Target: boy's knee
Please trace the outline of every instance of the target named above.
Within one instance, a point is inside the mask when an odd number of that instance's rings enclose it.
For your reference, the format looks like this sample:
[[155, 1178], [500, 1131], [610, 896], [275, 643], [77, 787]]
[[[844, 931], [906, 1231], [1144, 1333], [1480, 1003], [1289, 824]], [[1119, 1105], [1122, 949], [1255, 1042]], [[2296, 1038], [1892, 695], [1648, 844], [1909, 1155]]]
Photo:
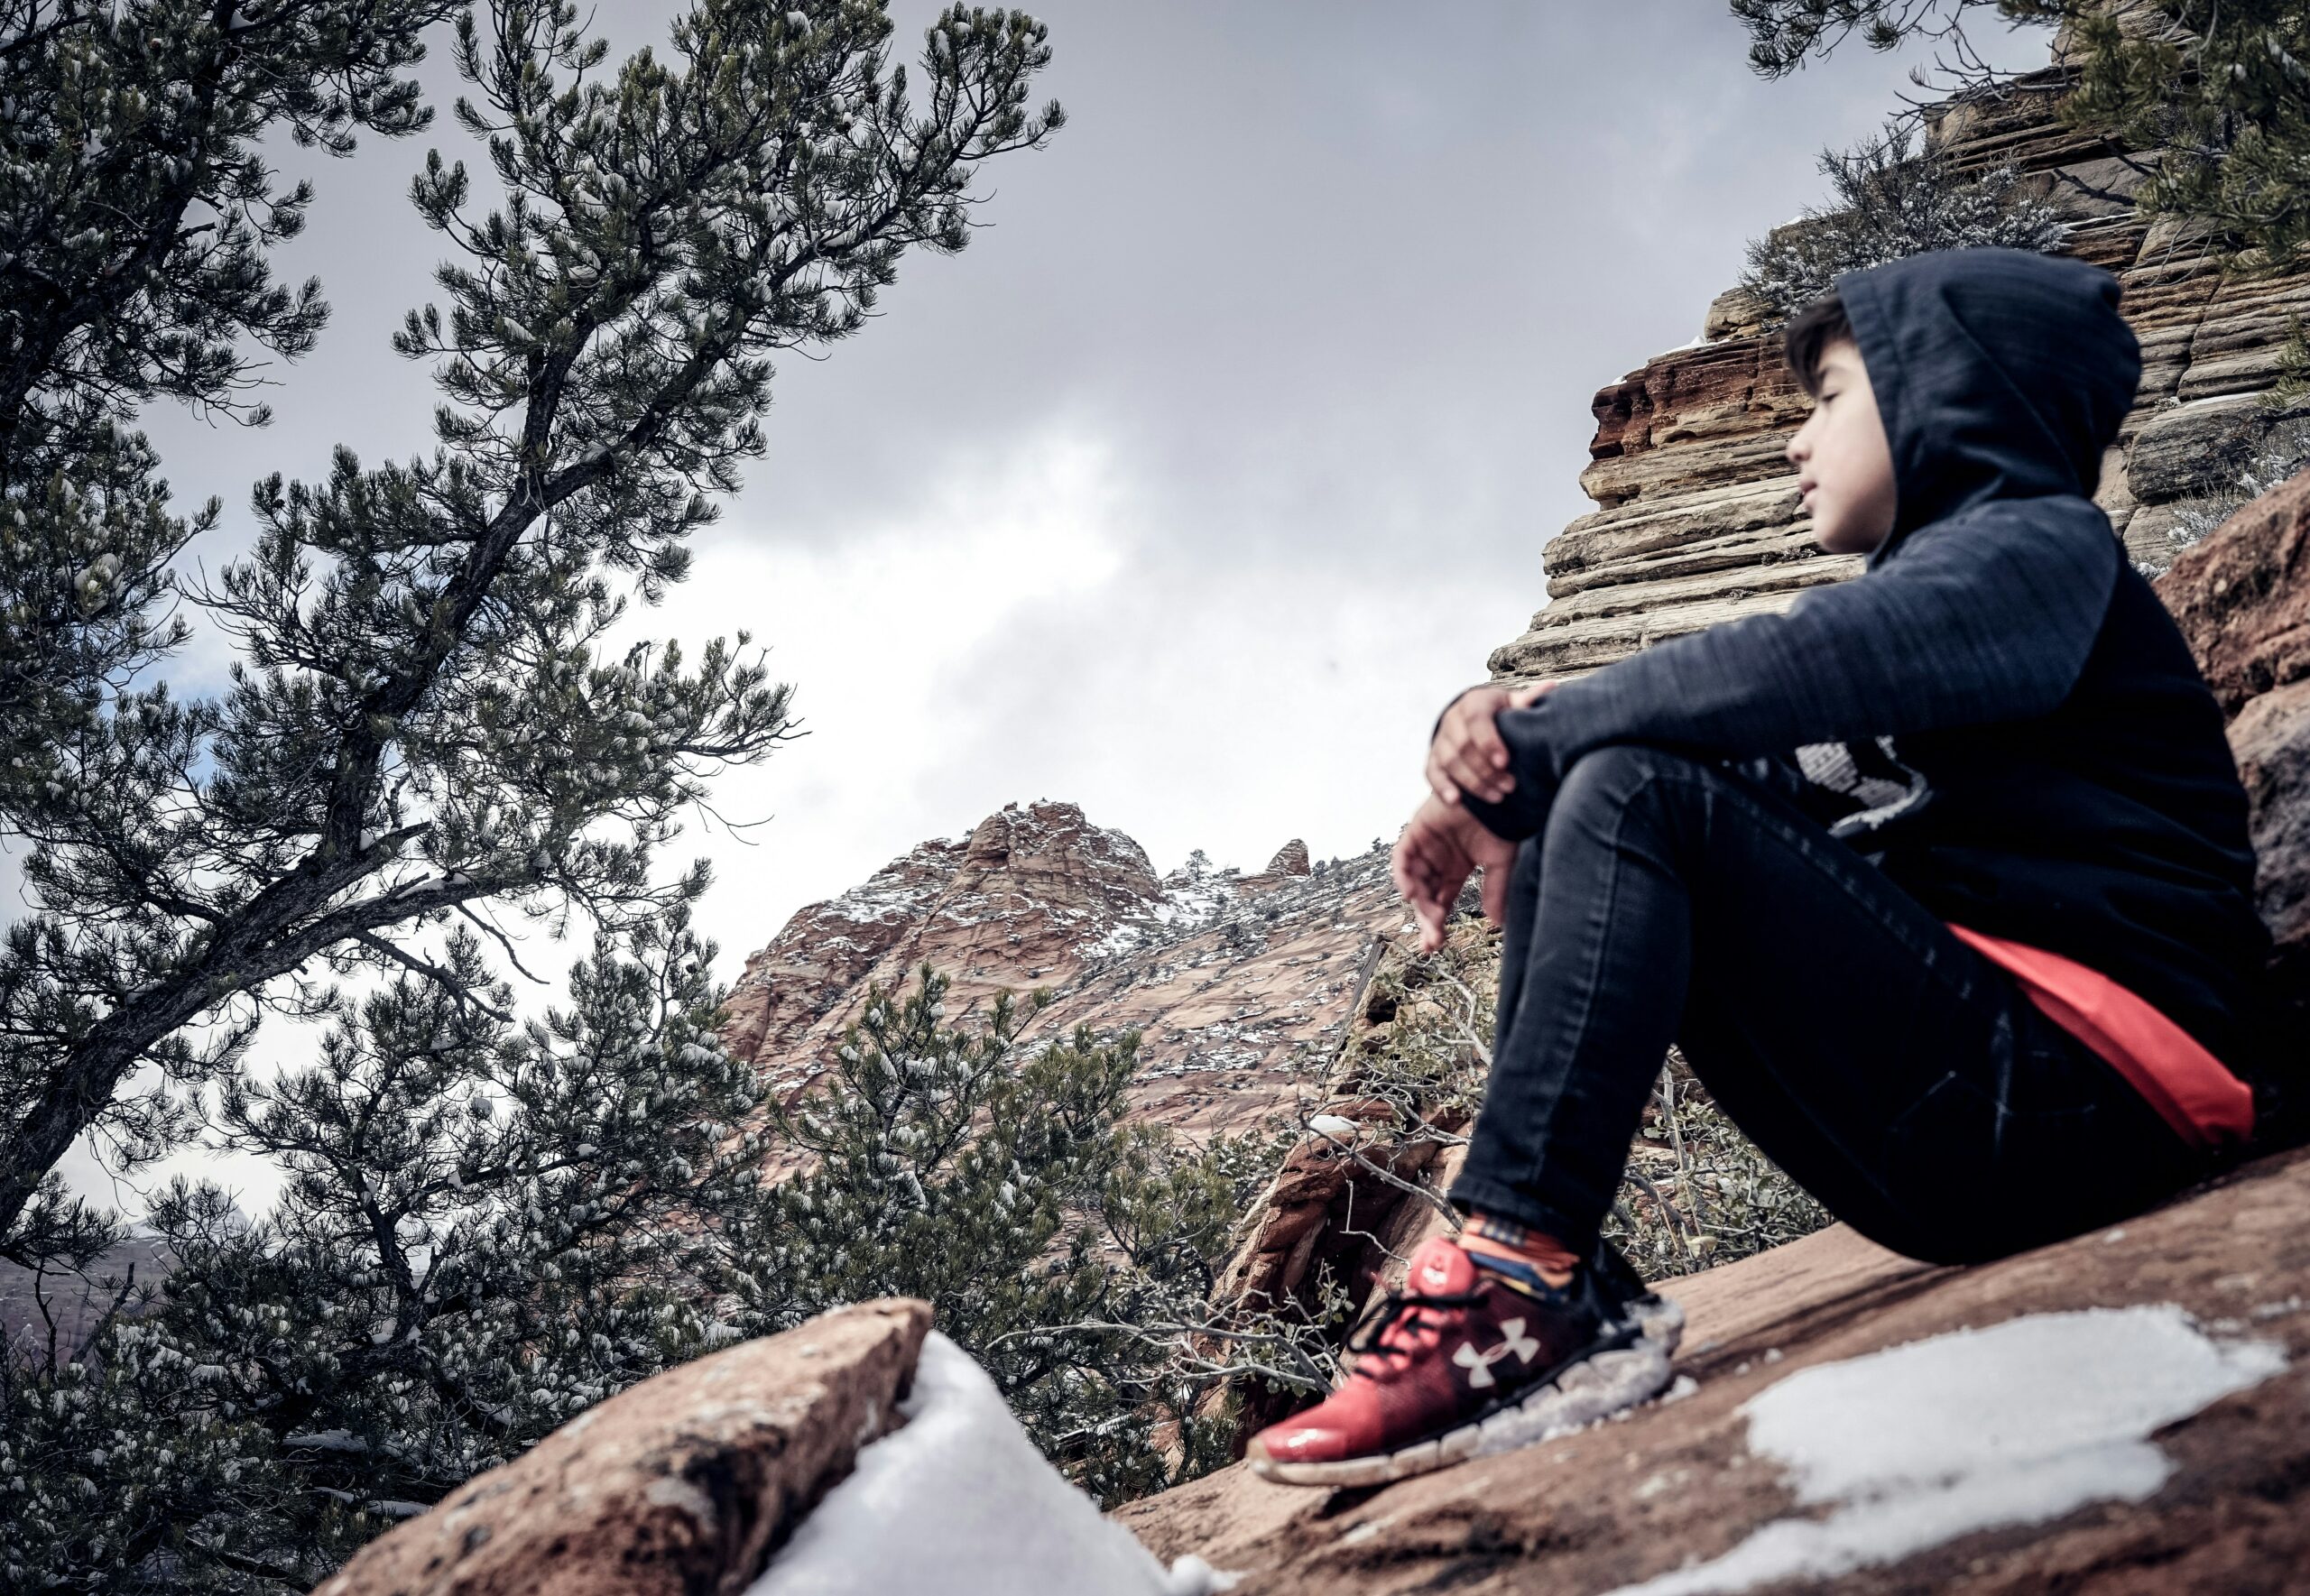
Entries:
[[1556, 816], [1575, 816], [1601, 812], [1617, 814], [1647, 794], [1671, 804], [1698, 791], [1701, 784], [1690, 779], [1706, 768], [1693, 758], [1646, 744], [1616, 744], [1596, 749], [1576, 759], [1564, 777], [1553, 808]]

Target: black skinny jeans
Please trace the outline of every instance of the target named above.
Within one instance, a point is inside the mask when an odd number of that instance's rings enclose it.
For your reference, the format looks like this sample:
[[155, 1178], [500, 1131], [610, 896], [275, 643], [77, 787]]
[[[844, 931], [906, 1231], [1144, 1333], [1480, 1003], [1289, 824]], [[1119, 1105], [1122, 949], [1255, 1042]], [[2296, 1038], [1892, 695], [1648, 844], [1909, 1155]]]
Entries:
[[1672, 1039], [1720, 1105], [1769, 1157], [1837, 1216], [1871, 1239], [1908, 1256], [1948, 1264], [1998, 1258], [2140, 1213], [2212, 1169], [2108, 1064], [2039, 1012], [2008, 975], [1957, 939], [1920, 903], [1793, 805], [1723, 767], [1645, 747], [1622, 745], [1583, 757], [1566, 777], [1543, 833], [1520, 847], [1509, 899], [1492, 1073], [1453, 1201], [1544, 1230], [1578, 1251], [1590, 1249], [1617, 1190], [1633, 1131]]

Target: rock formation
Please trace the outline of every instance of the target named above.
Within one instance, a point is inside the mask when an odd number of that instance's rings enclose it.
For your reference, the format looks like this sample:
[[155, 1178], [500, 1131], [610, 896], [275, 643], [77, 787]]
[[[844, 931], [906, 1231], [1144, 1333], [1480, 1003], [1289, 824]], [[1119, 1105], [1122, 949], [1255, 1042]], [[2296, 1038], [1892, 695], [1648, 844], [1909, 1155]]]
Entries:
[[927, 841], [845, 894], [799, 910], [747, 964], [733, 993], [725, 1039], [740, 1056], [764, 1061], [795, 1056], [854, 1018], [870, 980], [890, 989], [927, 959], [952, 976], [957, 1006], [1006, 985], [1015, 988], [1065, 981], [1095, 959], [1101, 944], [1125, 926], [1160, 911], [1167, 896], [1144, 852], [1127, 836], [1092, 826], [1073, 804], [1009, 806], [981, 822], [963, 841]]
[[1004, 990], [1048, 989], [1050, 1003], [1021, 1028], [1022, 1038], [1059, 1034], [1083, 1023], [1104, 1034], [1140, 1029], [1141, 1066], [1132, 1092], [1135, 1114], [1196, 1131], [1244, 1130], [1320, 1080], [1382, 941], [1406, 924], [1381, 850], [1317, 866], [1296, 838], [1255, 875], [1212, 868], [1201, 854], [1159, 880], [1141, 848], [1125, 835], [1095, 826], [1071, 803], [1040, 803], [999, 810], [960, 842], [927, 841], [847, 893], [799, 911], [747, 964], [731, 1000], [725, 1039], [785, 1093], [807, 1084], [863, 1005], [869, 984], [897, 988], [924, 962], [951, 976], [951, 1012]]
[[2310, 990], [2310, 681], [2304, 680], [2253, 699], [2231, 724], [2229, 735], [2253, 810], [2259, 909], [2276, 939], [2283, 984], [2299, 998]]
[[[1523, 634], [1490, 656], [1495, 677], [1520, 680], [1587, 671], [1653, 642], [1755, 612], [1786, 607], [1802, 589], [1853, 575], [1861, 561], [1815, 548], [1781, 450], [1809, 409], [1752, 297], [1735, 288], [1712, 304], [1696, 344], [1656, 356], [1594, 398], [1598, 427], [1580, 483], [1597, 505], [1544, 547], [1548, 601]], [[2139, 396], [2104, 466], [2098, 496], [2137, 559], [2161, 567], [2171, 561], [2185, 506], [2233, 472], [2273, 425], [2263, 397], [2277, 378], [2292, 318], [2310, 307], [2310, 273], [2228, 282], [2185, 227], [2139, 221], [2122, 198], [2135, 180], [2091, 137], [2060, 125], [2053, 114], [2062, 74], [2057, 66], [2018, 81], [2004, 101], [1946, 106], [1928, 112], [1927, 143], [1962, 169], [2013, 164], [2073, 220], [2065, 251], [2115, 272], [2123, 285], [2122, 310], [2141, 343], [2145, 365]]]
[[664, 1374], [593, 1407], [512, 1462], [477, 1476], [433, 1508], [371, 1544], [315, 1591], [318, 1596], [726, 1596], [747, 1591], [777, 1547], [828, 1488], [849, 1472], [858, 1451], [895, 1426], [931, 1316], [929, 1304], [894, 1299], [837, 1310], [787, 1333], [744, 1343]]

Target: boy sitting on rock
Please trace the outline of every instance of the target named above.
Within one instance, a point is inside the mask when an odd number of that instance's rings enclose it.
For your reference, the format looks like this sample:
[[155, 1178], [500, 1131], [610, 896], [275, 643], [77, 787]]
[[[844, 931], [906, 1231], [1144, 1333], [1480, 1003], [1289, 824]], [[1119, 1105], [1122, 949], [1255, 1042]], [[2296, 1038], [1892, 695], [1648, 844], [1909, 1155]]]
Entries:
[[1505, 925], [1493, 1069], [1454, 1197], [1466, 1228], [1420, 1248], [1333, 1397], [1251, 1442], [1252, 1468], [1272, 1480], [1352, 1485], [1400, 1477], [1640, 1401], [1665, 1381], [1676, 1320], [1599, 1238], [1642, 1106], [1673, 1041], [1724, 1111], [1785, 1170], [1862, 1234], [1909, 1256], [1949, 1264], [1993, 1259], [2126, 1218], [2166, 1199], [2270, 1130], [2279, 1075], [2303, 1067], [2263, 1045], [2257, 987], [2268, 941], [2254, 908], [2247, 807], [2216, 707], [2177, 630], [2090, 497], [2140, 374], [2112, 276], [2077, 261], [1986, 247], [1926, 254], [1848, 275], [1786, 329], [1787, 358], [1816, 407], [1786, 448], [1820, 546], [1869, 556], [1856, 580], [1808, 590], [1791, 608], [1667, 641], [1578, 680], [1520, 691], [1474, 687], [1447, 707], [1432, 739], [1427, 798], [1395, 848], [1394, 872], [1433, 950], [1465, 881], [1481, 868], [1484, 913]]

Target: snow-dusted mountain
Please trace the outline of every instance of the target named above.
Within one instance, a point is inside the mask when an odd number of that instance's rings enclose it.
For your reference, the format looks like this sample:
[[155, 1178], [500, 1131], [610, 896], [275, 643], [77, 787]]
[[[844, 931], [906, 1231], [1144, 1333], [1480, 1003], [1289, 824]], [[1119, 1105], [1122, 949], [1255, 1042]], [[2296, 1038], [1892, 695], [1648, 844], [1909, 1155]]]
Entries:
[[1054, 1001], [1022, 1030], [1030, 1038], [1087, 1025], [1104, 1034], [1137, 1027], [1142, 1036], [1137, 1103], [1149, 1116], [1195, 1129], [1242, 1127], [1317, 1085], [1382, 938], [1400, 931], [1408, 918], [1389, 881], [1385, 851], [1312, 863], [1303, 844], [1289, 842], [1255, 875], [1212, 866], [1198, 852], [1180, 869], [1159, 878], [1142, 849], [1124, 834], [1095, 826], [1072, 803], [1006, 806], [960, 840], [929, 840], [839, 897], [800, 909], [748, 964], [733, 993], [725, 1039], [782, 1089], [810, 1079], [875, 984], [892, 989], [926, 961], [951, 977], [950, 1014], [1003, 990], [1050, 989]]

